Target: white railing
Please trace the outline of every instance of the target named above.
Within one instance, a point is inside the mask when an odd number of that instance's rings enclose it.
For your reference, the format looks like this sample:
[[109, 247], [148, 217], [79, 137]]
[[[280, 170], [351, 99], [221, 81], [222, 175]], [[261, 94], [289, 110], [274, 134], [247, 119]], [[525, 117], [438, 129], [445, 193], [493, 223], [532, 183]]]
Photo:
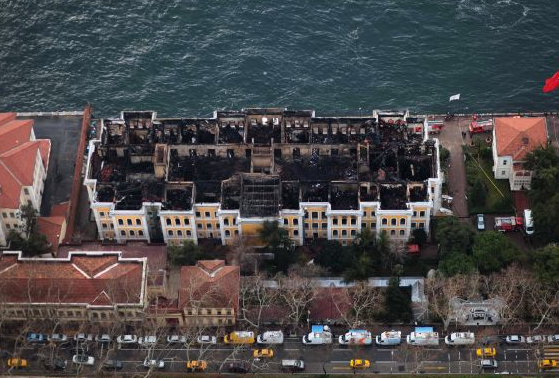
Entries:
[[19, 117], [47, 117], [68, 116], [83, 116], [84, 112], [85, 111], [60, 111], [58, 112], [18, 112], [17, 115]]

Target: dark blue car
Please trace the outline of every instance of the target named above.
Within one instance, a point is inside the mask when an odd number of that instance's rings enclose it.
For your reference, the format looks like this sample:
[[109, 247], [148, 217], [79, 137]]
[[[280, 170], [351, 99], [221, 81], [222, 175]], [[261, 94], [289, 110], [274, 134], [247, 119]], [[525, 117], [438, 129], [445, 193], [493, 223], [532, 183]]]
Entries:
[[46, 335], [42, 334], [32, 333], [28, 333], [27, 337], [27, 341], [30, 343], [42, 343], [46, 342]]

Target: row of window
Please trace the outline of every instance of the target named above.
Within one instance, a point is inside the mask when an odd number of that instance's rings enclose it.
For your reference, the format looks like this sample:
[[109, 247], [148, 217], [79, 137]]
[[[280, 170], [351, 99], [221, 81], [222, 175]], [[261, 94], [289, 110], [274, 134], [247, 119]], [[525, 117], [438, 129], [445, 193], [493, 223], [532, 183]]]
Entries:
[[144, 231], [142, 230], [138, 230], [136, 234], [136, 231], [134, 230], [125, 231], [127, 230], [121, 230], [120, 233], [121, 236], [125, 236], [125, 237], [129, 236], [132, 237], [136, 237], [136, 235], [139, 237], [143, 237], [144, 235]]
[[[357, 221], [357, 217], [349, 217], [349, 225], [356, 225]], [[318, 218], [318, 212], [313, 212], [312, 219], [326, 219], [324, 211], [322, 214], [323, 218]], [[341, 217], [341, 225], [348, 225], [348, 217]], [[171, 218], [166, 218], [166, 226], [172, 226], [173, 224]], [[181, 226], [181, 222], [179, 218], [175, 218], [174, 225], [177, 226]], [[339, 218], [333, 218], [332, 221], [333, 225], [339, 225]], [[190, 220], [187, 218], [183, 218], [184, 225], [190, 225]], [[230, 224], [229, 218], [224, 218], [224, 225], [229, 226]], [[404, 218], [400, 218], [400, 225], [406, 225], [406, 219]], [[391, 218], [391, 225], [397, 225], [397, 221], [396, 218]], [[141, 219], [137, 218], [134, 225], [141, 226]], [[132, 219], [127, 219], [126, 222], [129, 227], [133, 225]], [[388, 219], [383, 217], [382, 222], [383, 226], [388, 224]], [[298, 225], [298, 219], [294, 218], [291, 223], [295, 226]], [[283, 220], [284, 225], [288, 226], [290, 222], [288, 218]], [[122, 226], [124, 225], [124, 219], [118, 219], [118, 224]], [[423, 217], [425, 216], [425, 211], [420, 211], [418, 216]], [[312, 228], [319, 228], [318, 223], [312, 223]], [[236, 226], [236, 218], [233, 218], [232, 224]], [[413, 211], [413, 217], [417, 217], [417, 211]], [[210, 223], [208, 223], [206, 228], [210, 229], [212, 228]], [[104, 212], [100, 212], [100, 216], [104, 218]], [[6, 213], [2, 213], [4, 218], [8, 218]], [[326, 224], [322, 223], [322, 228], [326, 228]], [[202, 225], [198, 224], [198, 229], [202, 229]], [[14, 213], [10, 213], [10, 217], [14, 217]], [[309, 228], [308, 224], [305, 224], [305, 228]], [[371, 215], [374, 216], [374, 210]], [[218, 224], [216, 228], [220, 228]]]
[[[141, 226], [142, 224], [141, 219], [137, 218], [135, 219], [135, 223], [137, 226]], [[127, 219], [126, 222], [127, 226], [132, 226], [133, 224], [133, 223], [131, 219]], [[123, 219], [118, 219], [118, 224], [123, 227], [124, 223]]]
[[190, 316], [197, 315], [215, 315], [230, 316], [234, 313], [232, 309], [215, 309], [203, 308], [201, 309], [188, 309], [186, 310], [186, 314]]
[[10, 230], [11, 229], [13, 228], [14, 230], [18, 230], [20, 229], [20, 225], [18, 224], [13, 224], [13, 227], [11, 224], [7, 223], [5, 225], [6, 229]]
[[[320, 223], [320, 227], [319, 228], [319, 223], [311, 223], [312, 229], [317, 229], [321, 228], [323, 229], [327, 229], [327, 223]], [[307, 223], [305, 223], [304, 228], [307, 229], [309, 228], [309, 224]]]
[[[172, 236], [171, 237], [175, 235], [175, 231], [173, 230], [168, 230], [167, 232], [168, 236]], [[182, 230], [178, 230], [177, 229], [176, 234], [178, 237], [182, 237], [183, 236], [183, 232]], [[192, 236], [192, 232], [190, 230], [186, 230], [186, 235], [187, 237], [191, 237]]]
[[[61, 309], [55, 310], [51, 308], [35, 308], [27, 310], [27, 315], [39, 318], [44, 317], [48, 317], [52, 318], [54, 317], [75, 319], [84, 318], [87, 313], [83, 310], [63, 310]], [[114, 318], [114, 312], [110, 311], [110, 312], [103, 311], [99, 312], [95, 311], [90, 311], [89, 314], [94, 319], [105, 319]], [[22, 318], [27, 316], [25, 310], [17, 309], [10, 309], [5, 312], [8, 317], [13, 317]], [[142, 314], [132, 311], [128, 311], [118, 310], [118, 316], [122, 318], [133, 318], [138, 317]]]
[[[209, 211], [205, 211], [207, 212], [204, 212], [204, 217], [207, 218], [211, 218], [212, 216], [210, 212]], [[201, 212], [197, 211], [196, 213], [195, 211], [195, 215], [197, 218], [201, 218], [202, 217]], [[215, 212], [213, 212], [213, 218], [217, 218], [217, 213]]]
[[[177, 226], [181, 226], [181, 222], [180, 218], [175, 218], [174, 221], [174, 225]], [[166, 218], [166, 225], [168, 226], [172, 226], [173, 224], [172, 219], [170, 218]], [[183, 218], [183, 224], [186, 226], [190, 225], [190, 220], [187, 218]], [[224, 218], [223, 222], [225, 226], [229, 226], [230, 222], [229, 218]], [[236, 226], [236, 218], [232, 218], [232, 224]], [[197, 227], [200, 228], [200, 227], [201, 226]], [[219, 227], [220, 226], [216, 227], [219, 228]]]
[[[2, 212], [2, 214], [3, 218], [7, 219], [8, 217], [8, 213], [6, 212]], [[15, 214], [14, 212], [10, 212], [9, 215], [10, 218], [16, 218]]]
[[[338, 231], [339, 230], [333, 230], [332, 234], [333, 238], [338, 238], [338, 237], [340, 234]], [[341, 236], [343, 238], [348, 236], [348, 230], [341, 230]], [[356, 235], [356, 230], [351, 230], [350, 234], [349, 234], [350, 236], [355, 237]]]

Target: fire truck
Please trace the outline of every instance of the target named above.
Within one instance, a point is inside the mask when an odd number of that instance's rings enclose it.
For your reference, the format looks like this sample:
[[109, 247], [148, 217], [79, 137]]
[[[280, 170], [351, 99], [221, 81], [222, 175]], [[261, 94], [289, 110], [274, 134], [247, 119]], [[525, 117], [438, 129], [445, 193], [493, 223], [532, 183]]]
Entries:
[[478, 120], [476, 116], [471, 122], [469, 126], [469, 130], [470, 136], [474, 134], [480, 133], [489, 132], [493, 130], [493, 120], [490, 119], [486, 120]]
[[437, 134], [441, 132], [443, 130], [444, 126], [444, 122], [441, 120], [428, 120], [427, 123], [427, 131], [432, 134]]
[[495, 230], [502, 232], [518, 231], [522, 229], [523, 225], [523, 221], [522, 217], [516, 217], [512, 216], [510, 217], [499, 217], [495, 218]]

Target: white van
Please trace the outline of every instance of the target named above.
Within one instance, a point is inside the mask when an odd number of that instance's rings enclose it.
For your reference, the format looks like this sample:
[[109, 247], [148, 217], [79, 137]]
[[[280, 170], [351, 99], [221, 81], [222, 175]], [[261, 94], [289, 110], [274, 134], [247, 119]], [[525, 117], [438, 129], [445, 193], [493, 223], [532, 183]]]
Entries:
[[445, 343], [448, 345], [473, 345], [475, 342], [475, 334], [472, 332], [454, 332], [456, 333], [452, 333], [445, 338]]
[[372, 336], [371, 332], [364, 330], [350, 330], [345, 334], [339, 336], [339, 344], [344, 345], [371, 345], [373, 340], [372, 341]]
[[439, 346], [438, 332], [434, 332], [433, 327], [416, 327], [414, 332], [410, 333], [406, 338], [408, 344], [418, 346]]
[[382, 346], [386, 346], [399, 345], [401, 342], [401, 331], [396, 331], [392, 330], [390, 331], [386, 331], [382, 333], [379, 335], [377, 335], [375, 341], [377, 345]]
[[305, 344], [315, 345], [330, 344], [332, 343], [332, 333], [329, 327], [325, 325], [313, 325], [311, 328], [311, 332], [307, 335], [303, 336], [302, 342]]
[[524, 212], [524, 228], [527, 235], [532, 235], [534, 232], [534, 224], [531, 209], [525, 209]]
[[257, 343], [260, 344], [283, 344], [284, 340], [284, 336], [282, 331], [267, 331], [257, 336]]

